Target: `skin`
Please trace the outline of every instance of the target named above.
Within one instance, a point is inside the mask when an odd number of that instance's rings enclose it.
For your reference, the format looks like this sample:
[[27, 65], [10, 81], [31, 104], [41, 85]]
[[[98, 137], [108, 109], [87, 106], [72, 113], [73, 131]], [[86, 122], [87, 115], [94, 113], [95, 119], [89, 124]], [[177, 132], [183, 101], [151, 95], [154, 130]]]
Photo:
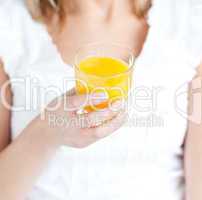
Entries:
[[[103, 110], [102, 112], [97, 111], [83, 116], [85, 120], [90, 121], [88, 127], [81, 127], [72, 125], [70, 130], [68, 127], [49, 126], [48, 115], [53, 114], [57, 117], [62, 116], [71, 119], [77, 118], [76, 110], [69, 112], [64, 112], [63, 105], [53, 112], [48, 109], [44, 111], [45, 116], [45, 120], [41, 120], [39, 116], [32, 121], [22, 132], [18, 138], [9, 144], [10, 132], [10, 112], [0, 103], [1, 124], [0, 131], [1, 138], [0, 139], [1, 143], [0, 164], [0, 193], [2, 199], [11, 200], [23, 200], [29, 192], [48, 163], [54, 155], [57, 150], [62, 144], [76, 148], [84, 148], [115, 132], [123, 124], [126, 117], [124, 112], [118, 109], [115, 112], [110, 109]], [[72, 94], [68, 95], [67, 108], [78, 107], [85, 102], [86, 96], [78, 96]], [[3, 71], [3, 68], [0, 68], [0, 80], [5, 80], [7, 77]], [[10, 102], [12, 98], [9, 88], [7, 94], [7, 98]], [[103, 124], [97, 127], [97, 121], [92, 121], [96, 118], [100, 120], [98, 122], [106, 122]], [[54, 100], [47, 108], [51, 108], [59, 100]], [[60, 96], [59, 101], [66, 101], [66, 98]], [[0, 88], [4, 82], [2, 81]], [[114, 108], [117, 108], [116, 104]], [[62, 134], [58, 134], [59, 131]]]
[[186, 188], [186, 200], [201, 200], [202, 198], [202, 155], [202, 120], [196, 116], [201, 113], [202, 109], [201, 110], [202, 99], [201, 101], [202, 95], [201, 85], [202, 81], [202, 63], [198, 68], [198, 70], [196, 75], [190, 85], [189, 100], [190, 98], [189, 105], [189, 112], [193, 117], [189, 121], [186, 140], [185, 141], [185, 166]]
[[[9, 111], [5, 107], [1, 106], [0, 107], [0, 113], [2, 117], [0, 121], [0, 150], [4, 149], [10, 141], [10, 121], [11, 115]], [[0, 67], [0, 77], [1, 75], [0, 82], [0, 88], [8, 79], [7, 75], [4, 73], [2, 67]], [[12, 93], [10, 88], [7, 88], [5, 96], [6, 97], [6, 101], [11, 105]], [[0, 62], [0, 66], [4, 65], [2, 64], [4, 63]]]
[[[30, 191], [47, 164], [52, 158], [57, 150], [62, 144], [76, 148], [84, 148], [92, 144], [109, 135], [119, 128], [124, 122], [125, 115], [119, 110], [118, 114], [107, 109], [102, 112], [94, 112], [88, 115], [84, 115], [85, 120], [94, 119], [97, 115], [102, 122], [108, 120], [108, 122], [96, 127], [96, 123], [91, 123], [89, 127], [74, 127], [70, 129], [61, 128], [61, 134], [57, 134], [59, 129], [50, 127], [47, 120], [41, 120], [40, 117], [35, 118], [22, 132], [18, 138], [10, 143], [10, 111], [6, 109], [0, 101], [0, 163], [0, 193], [2, 199], [11, 200], [23, 200]], [[46, 24], [47, 28], [65, 63], [71, 63], [77, 49], [83, 44], [100, 41], [100, 42], [121, 43], [131, 47], [136, 55], [140, 53], [147, 35], [148, 27], [144, 19], [140, 20], [135, 17], [131, 10], [130, 1], [120, 0], [107, 0], [97, 1], [86, 0], [84, 4], [83, 1], [75, 0], [74, 9], [68, 16], [61, 31], [55, 28], [59, 23], [56, 15], [50, 23]], [[192, 122], [189, 122], [188, 134], [185, 143], [185, 160], [186, 182], [186, 200], [202, 200], [202, 194], [201, 190], [202, 184], [202, 171], [201, 173], [202, 161], [201, 157], [202, 153], [202, 138], [201, 134], [202, 128], [202, 122], [199, 126]], [[69, 98], [68, 106], [79, 105], [84, 100], [85, 96], [77, 96], [74, 94], [67, 94]], [[53, 113], [57, 116], [64, 116], [68, 115], [69, 118], [76, 118], [75, 111], [66, 113], [61, 107]], [[9, 78], [3, 70], [3, 60], [0, 64], [0, 89]], [[12, 91], [8, 87], [5, 95], [8, 102], [12, 105]], [[199, 69], [198, 76], [202, 77], [202, 65]], [[54, 114], [45, 110], [45, 115]], [[65, 98], [60, 98], [61, 101], [65, 101]], [[50, 105], [51, 106], [55, 104], [54, 100]], [[27, 159], [26, 166], [23, 162]], [[202, 103], [198, 100], [198, 106]]]
[[[74, 2], [77, 7], [77, 9], [68, 14], [67, 19], [64, 23], [63, 29], [59, 31], [55, 28], [58, 24], [57, 16], [46, 26], [63, 59], [67, 63], [72, 63], [73, 60], [78, 49], [83, 45], [96, 42], [109, 43], [114, 43], [123, 44], [133, 49], [135, 55], [138, 55], [141, 51], [143, 45], [147, 34], [148, 27], [145, 19], [139, 19], [135, 17], [131, 9], [132, 7], [131, 0], [109, 0], [104, 0], [100, 1], [96, 0], [92, 1], [88, 0], [84, 2], [84, 1], [75, 0]], [[126, 37], [122, 37], [124, 33]]]

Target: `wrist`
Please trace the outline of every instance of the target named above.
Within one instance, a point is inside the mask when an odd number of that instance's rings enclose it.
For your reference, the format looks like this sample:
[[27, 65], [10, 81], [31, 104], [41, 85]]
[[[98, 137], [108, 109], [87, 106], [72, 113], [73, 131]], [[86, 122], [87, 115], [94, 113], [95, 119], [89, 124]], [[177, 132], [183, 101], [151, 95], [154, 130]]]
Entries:
[[60, 148], [58, 147], [62, 146], [62, 134], [59, 133], [59, 131], [57, 131], [57, 127], [55, 127], [49, 123], [47, 117], [47, 113], [44, 119], [39, 116], [34, 123], [36, 128], [38, 129], [39, 136], [43, 142], [44, 139], [46, 145], [50, 147], [51, 148]]

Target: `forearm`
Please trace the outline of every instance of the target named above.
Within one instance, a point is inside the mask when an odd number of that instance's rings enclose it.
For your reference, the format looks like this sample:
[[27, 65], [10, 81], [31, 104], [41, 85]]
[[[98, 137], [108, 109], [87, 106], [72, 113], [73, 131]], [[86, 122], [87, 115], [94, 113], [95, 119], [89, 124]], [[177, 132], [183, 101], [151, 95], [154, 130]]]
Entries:
[[43, 170], [54, 154], [59, 146], [60, 143], [59, 138], [57, 135], [51, 133], [47, 133], [43, 125], [43, 122], [37, 119], [28, 126], [13, 143], [10, 144], [0, 155], [0, 193], [1, 199], [12, 200], [20, 200], [24, 199], [28, 192], [30, 191], [37, 179], [41, 174]]
[[202, 127], [200, 126], [202, 125], [198, 126], [192, 124], [188, 133], [186, 141], [185, 156], [185, 165], [186, 185], [186, 200], [201, 200], [202, 198], [202, 148], [202, 131], [201, 133]]

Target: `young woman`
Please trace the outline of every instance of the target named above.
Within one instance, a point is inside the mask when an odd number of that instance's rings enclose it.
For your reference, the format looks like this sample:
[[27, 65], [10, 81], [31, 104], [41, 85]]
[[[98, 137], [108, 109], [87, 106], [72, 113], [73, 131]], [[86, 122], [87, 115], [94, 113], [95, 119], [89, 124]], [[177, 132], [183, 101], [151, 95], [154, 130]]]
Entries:
[[[54, 0], [8, 0], [0, 2], [0, 55], [1, 59], [0, 76], [1, 97], [0, 106], [0, 198], [6, 200], [75, 200], [132, 199], [145, 200], [149, 199], [162, 200], [180, 200], [184, 199], [197, 200], [202, 199], [202, 167], [201, 157], [202, 153], [202, 126], [199, 120], [194, 117], [185, 118], [187, 105], [188, 84], [195, 75], [199, 80], [201, 75], [200, 71], [198, 54], [200, 48], [196, 48], [197, 56], [190, 50], [200, 46], [200, 33], [196, 32], [200, 23], [200, 3], [189, 4], [188, 0], [178, 1], [166, 1], [154, 0], [152, 6], [150, 0]], [[33, 108], [30, 99], [38, 87], [43, 88], [56, 87], [61, 89], [61, 93], [49, 94], [46, 99], [47, 104], [54, 106], [56, 101], [65, 102], [68, 95], [67, 107], [80, 105], [86, 97], [67, 93], [72, 86], [69, 81], [65, 90], [62, 87], [64, 77], [74, 78], [70, 64], [78, 48], [84, 45], [95, 42], [124, 44], [132, 49], [137, 58], [134, 75], [135, 93], [130, 115], [133, 122], [132, 126], [122, 126], [125, 118], [125, 113], [121, 111], [113, 112], [108, 108], [101, 112], [94, 112], [84, 116], [86, 121], [97, 117], [102, 121], [108, 120], [108, 122], [96, 127], [92, 120], [89, 127], [79, 127], [75, 125], [70, 128], [62, 126], [50, 126], [48, 118], [42, 120], [40, 116], [42, 103]], [[77, 117], [73, 112], [65, 112], [61, 106], [54, 111], [42, 111], [47, 116], [66, 117], [71, 120]], [[200, 113], [200, 94], [194, 98], [189, 98], [196, 115]], [[41, 90], [37, 95], [41, 98], [47, 90]], [[98, 94], [98, 99], [103, 100], [103, 94]], [[5, 104], [12, 104], [12, 111]], [[187, 22], [194, 19], [190, 27]], [[186, 44], [191, 37], [191, 45]], [[190, 122], [187, 130], [188, 120]], [[184, 170], [184, 160], [186, 164]]]

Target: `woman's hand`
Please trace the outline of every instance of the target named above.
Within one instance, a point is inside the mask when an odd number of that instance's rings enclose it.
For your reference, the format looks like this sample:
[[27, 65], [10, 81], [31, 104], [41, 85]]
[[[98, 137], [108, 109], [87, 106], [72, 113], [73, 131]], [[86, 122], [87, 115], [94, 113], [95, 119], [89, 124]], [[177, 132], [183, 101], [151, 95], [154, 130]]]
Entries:
[[[0, 153], [0, 191], [1, 199], [7, 199], [12, 200], [21, 199], [25, 199], [44, 170], [47, 166], [47, 164], [53, 157], [61, 145], [65, 145], [78, 148], [82, 148], [87, 146], [112, 133], [120, 127], [123, 123], [125, 116], [121, 109], [116, 110], [119, 105], [119, 101], [112, 106], [113, 108], [100, 111], [92, 112], [88, 114], [78, 115], [77, 113], [81, 104], [85, 103], [86, 96], [77, 96], [74, 94], [68, 94], [56, 99], [52, 102], [49, 105], [45, 110], [43, 118], [37, 117], [21, 132], [17, 138]], [[99, 94], [96, 98], [94, 97], [88, 99], [88, 103], [98, 104], [104, 100], [102, 95]], [[60, 120], [61, 118], [68, 121], [62, 124]], [[58, 101], [61, 105], [55, 107]], [[83, 123], [79, 121], [82, 117]], [[5, 113], [0, 110], [0, 114]], [[64, 111], [64, 104], [66, 108]]]
[[[74, 92], [70, 92], [59, 99], [54, 100], [47, 108], [45, 112], [46, 120], [47, 131], [51, 134], [57, 134], [60, 138], [61, 145], [65, 145], [77, 148], [82, 148], [86, 147], [109, 135], [116, 131], [116, 130], [122, 126], [126, 118], [126, 115], [123, 108], [123, 101], [117, 101], [107, 108], [106, 109], [94, 111], [89, 113], [79, 114], [78, 113], [81, 108], [82, 107], [90, 105], [97, 105], [106, 100], [105, 95], [101, 93], [98, 93], [90, 96], [84, 95], [77, 96]], [[60, 104], [58, 108], [56, 108], [59, 103]]]

